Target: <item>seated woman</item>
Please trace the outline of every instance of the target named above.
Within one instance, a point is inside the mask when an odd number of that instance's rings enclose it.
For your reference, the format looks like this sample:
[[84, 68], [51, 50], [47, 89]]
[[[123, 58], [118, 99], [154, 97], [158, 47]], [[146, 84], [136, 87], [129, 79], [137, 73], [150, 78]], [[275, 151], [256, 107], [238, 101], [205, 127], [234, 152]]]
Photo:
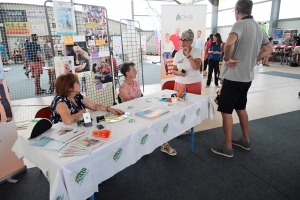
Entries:
[[92, 102], [81, 94], [80, 84], [76, 75], [71, 73], [61, 75], [56, 79], [55, 84], [55, 90], [57, 94], [54, 98], [52, 102], [50, 107], [51, 111], [51, 119], [50, 119], [53, 124], [60, 122], [62, 122], [68, 125], [72, 124], [78, 121], [86, 111], [85, 109], [87, 108], [94, 111], [105, 111], [110, 112], [114, 114], [123, 114], [124, 112], [118, 109], [111, 108], [110, 106], [105, 106], [100, 104], [96, 104]]
[[[124, 102], [129, 101], [133, 99], [141, 97], [142, 95], [139, 85], [139, 83], [135, 80], [137, 73], [137, 71], [133, 62], [124, 62], [121, 66], [120, 70], [122, 74], [123, 74], [125, 78], [124, 82], [120, 85], [119, 91], [119, 95], [123, 103]], [[173, 156], [177, 155], [177, 153], [175, 149], [171, 148], [171, 147], [168, 143], [164, 143], [161, 147], [161, 151]]]
[[16, 65], [18, 63], [21, 61], [22, 61], [22, 55], [18, 48], [15, 48], [14, 51], [13, 55], [13, 59]]

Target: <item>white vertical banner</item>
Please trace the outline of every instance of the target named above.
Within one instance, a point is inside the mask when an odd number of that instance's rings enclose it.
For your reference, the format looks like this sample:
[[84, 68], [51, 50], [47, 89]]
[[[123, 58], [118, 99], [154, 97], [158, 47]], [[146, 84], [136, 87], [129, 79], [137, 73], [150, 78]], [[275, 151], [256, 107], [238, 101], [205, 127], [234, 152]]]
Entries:
[[172, 60], [168, 57], [171, 55], [164, 54], [169, 52], [164, 52], [164, 48], [166, 45], [166, 37], [169, 37], [174, 46], [174, 48], [177, 52], [180, 48], [181, 50], [181, 45], [180, 40], [182, 32], [187, 31], [185, 30], [191, 29], [194, 33], [196, 39], [198, 29], [202, 32], [201, 36], [205, 42], [206, 20], [206, 15], [207, 5], [162, 5], [161, 10], [161, 50], [162, 54], [161, 63], [161, 82], [162, 84], [170, 80], [174, 80], [175, 76], [172, 73], [172, 66], [169, 65], [165, 66], [166, 62]]
[[17, 139], [18, 136], [15, 122], [13, 118], [13, 114], [11, 106], [9, 93], [6, 80], [1, 73], [4, 73], [2, 68], [1, 55], [0, 57], [0, 170], [0, 183], [3, 182], [14, 174], [16, 174], [24, 168], [24, 164], [22, 159], [18, 159], [14, 152], [11, 150], [14, 143]]

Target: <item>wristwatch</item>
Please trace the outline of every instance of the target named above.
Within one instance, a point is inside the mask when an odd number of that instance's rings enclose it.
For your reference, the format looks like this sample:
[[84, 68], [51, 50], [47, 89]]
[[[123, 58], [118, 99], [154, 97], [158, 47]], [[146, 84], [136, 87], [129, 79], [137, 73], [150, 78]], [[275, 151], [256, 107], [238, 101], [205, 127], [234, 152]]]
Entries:
[[230, 58], [226, 59], [224, 56], [224, 61], [228, 61], [229, 59]]
[[190, 55], [186, 58], [188, 59], [192, 56]]

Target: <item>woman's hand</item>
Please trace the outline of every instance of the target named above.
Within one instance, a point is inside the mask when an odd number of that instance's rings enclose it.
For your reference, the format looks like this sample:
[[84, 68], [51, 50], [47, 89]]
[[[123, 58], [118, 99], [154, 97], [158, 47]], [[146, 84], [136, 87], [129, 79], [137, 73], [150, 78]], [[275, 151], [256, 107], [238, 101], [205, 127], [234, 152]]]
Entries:
[[124, 114], [125, 112], [121, 110], [112, 108], [110, 107], [108, 107], [107, 110], [112, 113], [115, 114]]
[[74, 52], [79, 54], [82, 55], [86, 52], [79, 46], [73, 46], [73, 48]]
[[177, 72], [179, 72], [179, 76], [184, 77], [185, 77], [186, 73], [184, 73], [180, 71]]
[[186, 57], [190, 56], [190, 49], [188, 47], [184, 47], [183, 50], [183, 52]]

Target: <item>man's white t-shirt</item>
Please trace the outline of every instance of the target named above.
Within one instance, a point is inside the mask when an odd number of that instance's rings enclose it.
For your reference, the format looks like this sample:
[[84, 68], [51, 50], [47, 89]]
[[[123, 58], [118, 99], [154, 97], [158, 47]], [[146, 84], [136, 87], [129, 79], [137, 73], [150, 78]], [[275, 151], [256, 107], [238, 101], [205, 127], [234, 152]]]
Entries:
[[[176, 76], [175, 79], [176, 82], [184, 84], [190, 84], [202, 81], [203, 78], [202, 75], [199, 70], [197, 70], [193, 69], [187, 57], [183, 54], [183, 50], [181, 48], [175, 55], [174, 59], [173, 64], [177, 66], [179, 72], [180, 71], [183, 69], [187, 72], [186, 73], [185, 77], [180, 76]], [[201, 58], [201, 53], [200, 49], [196, 48], [192, 48], [190, 54], [193, 59], [200, 58]]]

